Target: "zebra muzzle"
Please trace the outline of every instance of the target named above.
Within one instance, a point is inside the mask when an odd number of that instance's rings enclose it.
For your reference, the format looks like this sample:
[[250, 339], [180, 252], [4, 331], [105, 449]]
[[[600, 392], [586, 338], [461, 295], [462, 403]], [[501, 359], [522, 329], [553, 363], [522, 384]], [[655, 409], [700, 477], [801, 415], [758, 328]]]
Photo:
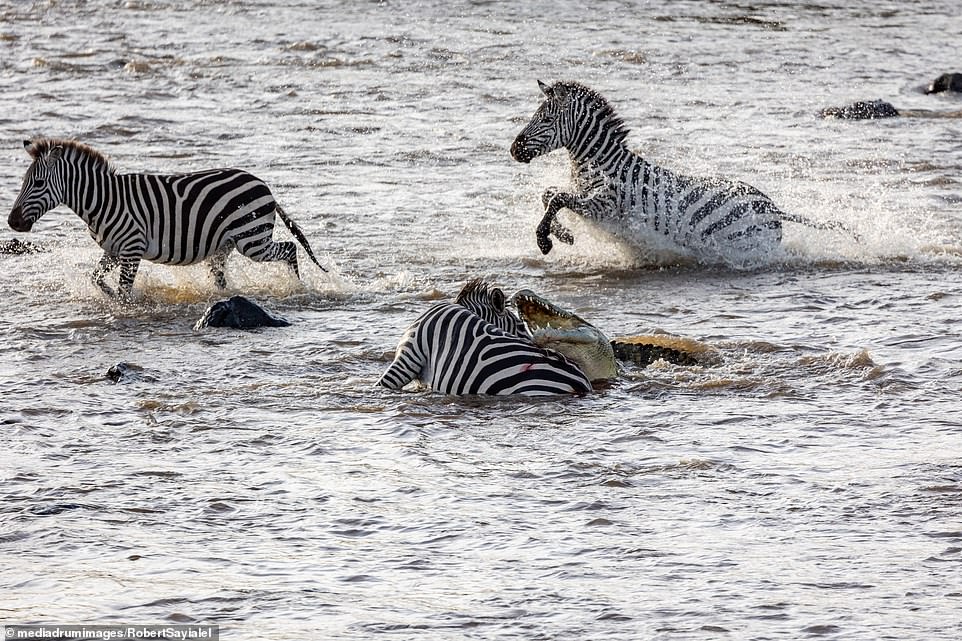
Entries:
[[527, 149], [526, 144], [526, 139], [522, 136], [518, 136], [511, 146], [510, 151], [512, 158], [519, 162], [525, 163], [529, 163], [533, 157]]
[[32, 222], [24, 219], [22, 213], [22, 209], [19, 207], [15, 207], [11, 212], [8, 218], [8, 224], [13, 231], [22, 232], [29, 232], [32, 227]]

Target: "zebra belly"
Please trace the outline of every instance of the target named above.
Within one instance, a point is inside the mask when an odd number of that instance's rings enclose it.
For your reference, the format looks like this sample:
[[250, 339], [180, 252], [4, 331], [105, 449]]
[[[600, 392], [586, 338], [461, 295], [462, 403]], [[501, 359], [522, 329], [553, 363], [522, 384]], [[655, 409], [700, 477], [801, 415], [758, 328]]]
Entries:
[[178, 258], [174, 256], [168, 247], [162, 245], [158, 236], [153, 236], [148, 239], [147, 250], [144, 254], [143, 258], [148, 261], [159, 264], [182, 266], [194, 264], [207, 259], [218, 252], [232, 245], [231, 239], [225, 237], [215, 244], [210, 244], [203, 247], [198, 251], [192, 252]]
[[636, 203], [623, 203], [622, 208], [611, 219], [601, 221], [601, 227], [634, 246], [648, 250], [677, 252], [703, 262], [723, 262], [736, 265], [769, 254], [781, 244], [781, 226], [778, 209], [759, 192], [733, 196], [723, 190], [719, 192], [684, 192], [680, 195], [670, 194], [647, 195]]

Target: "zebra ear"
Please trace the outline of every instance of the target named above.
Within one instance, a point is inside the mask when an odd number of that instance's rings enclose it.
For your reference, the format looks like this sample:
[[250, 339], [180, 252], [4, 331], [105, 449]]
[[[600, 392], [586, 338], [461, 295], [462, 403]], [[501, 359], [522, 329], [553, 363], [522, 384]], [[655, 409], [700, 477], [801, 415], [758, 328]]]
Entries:
[[539, 79], [537, 82], [539, 87], [543, 94], [547, 97], [552, 97], [553, 91], [551, 87], [543, 82]]
[[551, 97], [552, 97], [562, 104], [566, 102], [570, 94], [569, 88], [560, 83], [558, 83], [552, 90]]
[[503, 313], [505, 310], [506, 301], [505, 300], [505, 296], [503, 292], [500, 288], [494, 288], [491, 293], [490, 297], [492, 303], [499, 313]]
[[60, 160], [62, 156], [64, 149], [63, 147], [58, 145], [50, 150], [45, 158], [47, 166], [51, 166]]

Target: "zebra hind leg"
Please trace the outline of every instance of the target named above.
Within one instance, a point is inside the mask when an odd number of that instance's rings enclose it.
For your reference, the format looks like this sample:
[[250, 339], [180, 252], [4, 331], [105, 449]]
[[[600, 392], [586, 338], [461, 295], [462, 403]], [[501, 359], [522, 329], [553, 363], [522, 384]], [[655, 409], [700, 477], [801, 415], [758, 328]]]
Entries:
[[229, 255], [233, 248], [231, 244], [211, 255], [208, 260], [210, 272], [214, 279], [215, 283], [215, 287], [219, 290], [223, 290], [227, 289], [227, 284], [225, 272], [226, 264]]
[[300, 280], [297, 257], [296, 244], [292, 241], [275, 242], [271, 241], [262, 251], [248, 253], [249, 248], [238, 245], [238, 249], [241, 253], [255, 261], [260, 262], [285, 261], [291, 268], [295, 276]]

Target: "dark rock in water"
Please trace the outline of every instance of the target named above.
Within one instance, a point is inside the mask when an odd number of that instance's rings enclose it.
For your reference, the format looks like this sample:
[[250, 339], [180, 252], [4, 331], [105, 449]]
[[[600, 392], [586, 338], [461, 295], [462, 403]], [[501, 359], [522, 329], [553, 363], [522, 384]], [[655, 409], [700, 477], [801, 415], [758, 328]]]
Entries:
[[852, 104], [841, 107], [830, 107], [822, 110], [819, 115], [823, 118], [835, 118], [852, 120], [873, 119], [896, 117], [900, 115], [897, 109], [891, 104], [882, 100], [876, 100], [872, 101], [859, 101]]
[[925, 91], [926, 94], [940, 93], [948, 91], [957, 92], [962, 92], [962, 73], [948, 73], [941, 75], [935, 79]]
[[261, 327], [280, 327], [289, 326], [290, 322], [282, 318], [273, 316], [258, 305], [245, 297], [239, 296], [232, 296], [229, 300], [216, 302], [207, 309], [201, 319], [195, 324], [194, 329], [199, 329], [207, 327], [224, 327], [240, 329], [251, 329]]
[[156, 378], [144, 374], [144, 369], [140, 366], [123, 362], [119, 362], [108, 369], [105, 377], [115, 383], [128, 383], [138, 381], [155, 381]]
[[130, 371], [130, 367], [125, 361], [114, 365], [109, 368], [106, 373], [106, 377], [113, 382], [118, 382]]
[[0, 241], [0, 254], [25, 254], [46, 251], [40, 246], [28, 241], [22, 241], [18, 239], [12, 239], [10, 240]]

